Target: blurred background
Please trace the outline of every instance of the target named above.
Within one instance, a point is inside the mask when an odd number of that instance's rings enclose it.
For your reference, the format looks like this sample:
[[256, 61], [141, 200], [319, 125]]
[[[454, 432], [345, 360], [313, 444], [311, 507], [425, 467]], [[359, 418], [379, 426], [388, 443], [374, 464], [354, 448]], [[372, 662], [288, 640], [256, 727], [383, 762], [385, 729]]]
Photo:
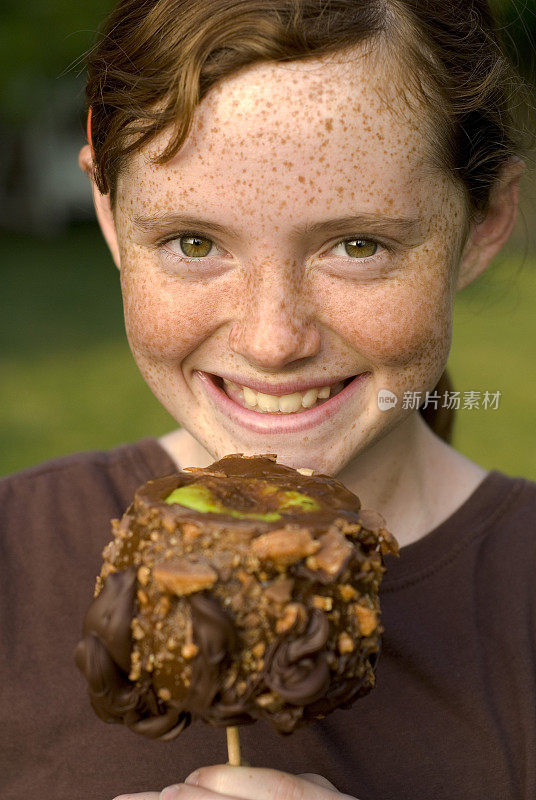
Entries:
[[[3, 0], [0, 13], [0, 260], [2, 287], [0, 294], [0, 476], [50, 458], [80, 450], [108, 448], [149, 435], [158, 436], [175, 427], [174, 421], [160, 406], [139, 375], [125, 340], [118, 275], [94, 220], [89, 184], [77, 165], [78, 150], [85, 141], [83, 54], [92, 44], [101, 21], [114, 4], [108, 0]], [[536, 479], [536, 172], [533, 153], [528, 159], [529, 172], [523, 188], [522, 213], [510, 245], [485, 275], [457, 297], [453, 343], [449, 366], [454, 388], [461, 392], [501, 392], [498, 408], [465, 408], [457, 412], [454, 444], [459, 450], [485, 467]], [[535, 75], [536, 0], [496, 0], [508, 46], [521, 73], [531, 82]]]

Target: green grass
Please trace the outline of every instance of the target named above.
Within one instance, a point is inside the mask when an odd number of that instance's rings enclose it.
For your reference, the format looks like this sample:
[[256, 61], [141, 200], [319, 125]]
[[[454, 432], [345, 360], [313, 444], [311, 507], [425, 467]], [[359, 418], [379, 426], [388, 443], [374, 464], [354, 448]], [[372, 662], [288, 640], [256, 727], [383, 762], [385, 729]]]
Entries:
[[458, 296], [455, 313], [453, 343], [449, 363], [455, 389], [462, 391], [501, 391], [498, 410], [461, 410], [457, 413], [454, 444], [460, 451], [487, 468], [496, 468], [513, 475], [523, 475], [536, 480], [536, 281], [536, 258], [527, 259], [523, 265], [521, 257], [511, 256], [492, 266], [490, 271]]
[[[78, 225], [60, 239], [45, 241], [22, 236], [0, 236], [3, 282], [0, 300], [0, 409], [0, 474], [5, 474], [49, 458], [83, 449], [106, 448], [149, 435], [160, 435], [173, 427], [175, 422], [159, 405], [137, 372], [124, 335], [118, 275], [95, 225]], [[536, 479], [536, 451], [533, 432], [536, 428], [536, 351], [534, 315], [536, 304], [536, 259], [531, 259], [518, 271], [519, 257], [510, 256], [493, 267], [490, 274], [458, 296], [453, 348], [449, 364], [456, 390], [502, 391], [499, 410], [461, 410], [456, 414], [455, 443], [459, 450], [486, 467]]]
[[110, 447], [148, 435], [160, 435], [173, 427], [174, 423], [145, 385], [130, 354], [123, 327], [122, 306], [118, 274], [95, 225], [78, 226], [61, 239], [45, 241], [21, 236], [0, 237], [0, 255], [4, 277], [0, 311], [0, 368], [2, 376], [0, 383], [0, 474], [5, 474], [49, 458], [80, 450]]

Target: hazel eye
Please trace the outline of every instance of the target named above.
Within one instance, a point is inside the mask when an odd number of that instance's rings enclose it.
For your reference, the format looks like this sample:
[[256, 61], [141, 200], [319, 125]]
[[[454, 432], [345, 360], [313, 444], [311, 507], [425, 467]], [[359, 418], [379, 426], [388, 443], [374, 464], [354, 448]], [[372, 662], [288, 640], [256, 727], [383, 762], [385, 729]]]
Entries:
[[372, 256], [376, 254], [378, 250], [378, 243], [372, 240], [358, 238], [342, 241], [337, 247], [344, 247], [345, 254], [353, 258], [364, 258]]
[[184, 255], [190, 258], [203, 257], [207, 256], [211, 251], [214, 243], [209, 239], [195, 235], [185, 235], [178, 238], [180, 249]]

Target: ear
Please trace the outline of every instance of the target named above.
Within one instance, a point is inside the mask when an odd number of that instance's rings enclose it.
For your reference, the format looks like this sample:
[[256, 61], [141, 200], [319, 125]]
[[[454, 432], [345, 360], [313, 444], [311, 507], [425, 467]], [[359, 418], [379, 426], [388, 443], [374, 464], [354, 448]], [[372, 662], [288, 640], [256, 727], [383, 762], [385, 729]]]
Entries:
[[491, 193], [489, 205], [484, 217], [472, 225], [463, 251], [457, 279], [456, 291], [461, 290], [474, 281], [487, 267], [509, 238], [517, 216], [519, 189], [519, 183], [525, 167], [524, 162], [517, 158], [512, 158], [505, 165]]
[[93, 162], [90, 145], [84, 145], [80, 151], [79, 156], [79, 167], [87, 174], [91, 181], [92, 187], [93, 200], [98, 221], [103, 235], [109, 248], [116, 267], [120, 270], [120, 255], [116, 232], [116, 228], [110, 201], [110, 194], [102, 194], [99, 190], [93, 178]]

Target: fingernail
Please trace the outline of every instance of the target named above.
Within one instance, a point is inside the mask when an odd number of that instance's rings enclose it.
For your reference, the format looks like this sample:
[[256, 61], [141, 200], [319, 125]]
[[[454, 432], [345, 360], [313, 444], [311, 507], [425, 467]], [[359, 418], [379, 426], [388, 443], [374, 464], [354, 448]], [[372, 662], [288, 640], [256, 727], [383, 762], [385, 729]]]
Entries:
[[177, 794], [176, 790], [178, 787], [176, 784], [171, 786], [165, 787], [162, 791], [159, 796], [159, 800], [175, 800]]
[[197, 785], [199, 777], [200, 771], [196, 770], [190, 774], [185, 780], [185, 783], [191, 785]]

